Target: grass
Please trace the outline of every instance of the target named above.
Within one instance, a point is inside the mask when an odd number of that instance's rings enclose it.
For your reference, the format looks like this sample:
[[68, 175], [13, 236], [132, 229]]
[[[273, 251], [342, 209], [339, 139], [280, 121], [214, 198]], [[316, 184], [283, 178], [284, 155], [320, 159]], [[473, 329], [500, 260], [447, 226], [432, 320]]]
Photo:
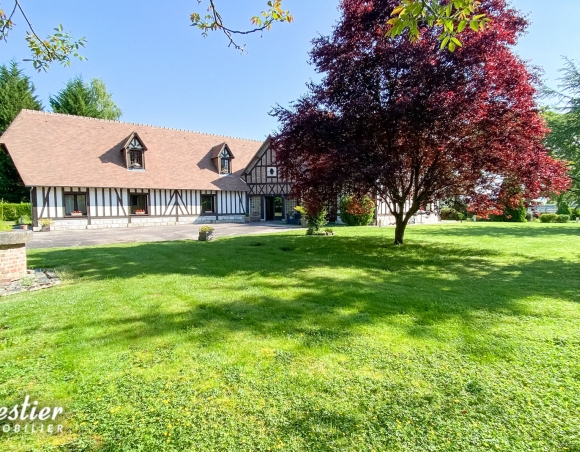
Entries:
[[46, 291], [19, 295], [0, 301], [0, 407], [20, 404], [26, 394], [46, 405], [64, 406], [65, 435], [0, 433], [0, 450], [122, 451], [126, 450], [305, 451], [470, 451], [493, 450], [526, 451], [580, 451], [580, 228], [575, 224], [461, 224], [409, 228], [406, 246], [392, 246], [392, 228], [336, 228], [337, 236], [305, 237], [301, 231], [272, 235], [225, 238], [210, 242], [188, 241], [29, 251], [29, 266], [61, 269], [66, 283]]

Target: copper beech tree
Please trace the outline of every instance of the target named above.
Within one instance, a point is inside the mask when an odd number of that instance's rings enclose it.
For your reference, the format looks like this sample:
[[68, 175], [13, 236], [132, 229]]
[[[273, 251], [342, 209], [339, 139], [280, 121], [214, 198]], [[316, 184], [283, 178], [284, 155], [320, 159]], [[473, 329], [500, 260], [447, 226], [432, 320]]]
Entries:
[[395, 244], [402, 244], [407, 223], [419, 209], [431, 202], [459, 195], [468, 200], [471, 211], [483, 216], [497, 212], [503, 207], [569, 187], [565, 163], [551, 158], [543, 144], [547, 129], [535, 101], [537, 78], [511, 50], [528, 23], [518, 12], [507, 7], [505, 0], [483, 0], [480, 7], [494, 25], [477, 32], [468, 28], [462, 33], [462, 46], [453, 53], [441, 48], [439, 29], [423, 27], [417, 40], [411, 42], [406, 36], [390, 37], [385, 35], [386, 20], [398, 2], [394, 0], [343, 0], [341, 4], [342, 17], [331, 36], [315, 39], [310, 61], [323, 76], [321, 83], [309, 85], [308, 92], [288, 109], [278, 107], [273, 110], [281, 125], [271, 144], [277, 152], [282, 176], [295, 181], [293, 195], [313, 204], [336, 198], [339, 194], [375, 194], [387, 202], [396, 221]]

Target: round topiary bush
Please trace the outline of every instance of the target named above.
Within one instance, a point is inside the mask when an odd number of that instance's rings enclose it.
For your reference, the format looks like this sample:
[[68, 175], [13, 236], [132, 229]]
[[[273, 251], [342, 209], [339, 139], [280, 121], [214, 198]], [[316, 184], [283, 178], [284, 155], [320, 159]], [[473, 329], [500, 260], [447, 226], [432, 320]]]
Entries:
[[345, 196], [340, 201], [340, 218], [347, 226], [366, 226], [371, 222], [374, 216], [375, 208], [375, 203], [370, 197], [366, 195], [362, 197], [350, 196]]

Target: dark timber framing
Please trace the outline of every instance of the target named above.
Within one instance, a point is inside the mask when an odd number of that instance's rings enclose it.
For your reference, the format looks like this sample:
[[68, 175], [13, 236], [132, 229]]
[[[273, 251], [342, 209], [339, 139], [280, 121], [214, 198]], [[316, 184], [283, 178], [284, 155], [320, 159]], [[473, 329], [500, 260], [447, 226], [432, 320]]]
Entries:
[[[243, 178], [249, 189], [248, 193], [247, 206], [249, 213], [250, 197], [257, 196], [261, 196], [261, 209], [260, 220], [266, 220], [266, 197], [281, 197], [282, 199], [289, 198], [291, 190], [291, 184], [279, 177], [279, 173], [275, 153], [270, 147], [270, 141], [269, 137], [259, 150], [248, 166], [244, 173]], [[275, 168], [276, 175], [272, 176], [268, 175], [269, 168]], [[251, 220], [256, 221], [256, 217]]]

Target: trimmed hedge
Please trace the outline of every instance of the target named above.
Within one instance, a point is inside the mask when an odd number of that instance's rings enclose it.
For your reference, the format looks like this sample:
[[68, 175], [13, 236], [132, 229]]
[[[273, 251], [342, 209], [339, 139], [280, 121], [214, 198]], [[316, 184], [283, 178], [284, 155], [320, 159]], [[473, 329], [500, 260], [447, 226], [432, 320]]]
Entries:
[[18, 221], [22, 217], [26, 217], [30, 218], [31, 214], [31, 203], [0, 203], [0, 214], [2, 217], [0, 220], [5, 221]]
[[570, 215], [566, 215], [550, 214], [545, 213], [539, 216], [539, 218], [542, 223], [567, 223], [570, 219]]

